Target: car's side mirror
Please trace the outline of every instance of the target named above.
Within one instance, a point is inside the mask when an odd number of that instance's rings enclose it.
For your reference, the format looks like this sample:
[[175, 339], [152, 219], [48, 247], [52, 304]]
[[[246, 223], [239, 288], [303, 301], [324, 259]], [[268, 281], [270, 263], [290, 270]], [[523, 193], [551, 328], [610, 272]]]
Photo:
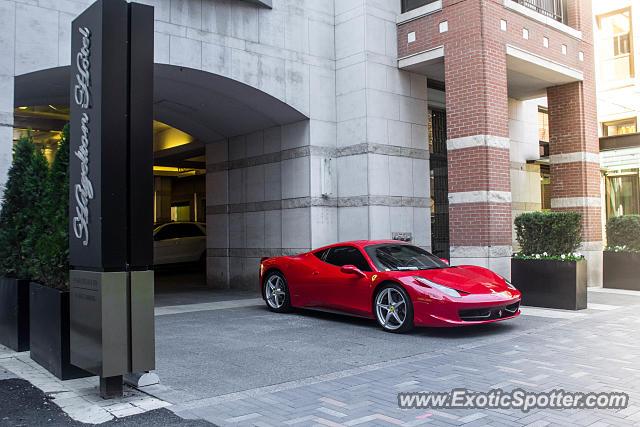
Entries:
[[347, 274], [353, 274], [358, 276], [362, 278], [367, 276], [362, 272], [362, 271], [353, 265], [346, 265], [342, 267], [341, 268], [341, 272]]
[[450, 265], [448, 260], [446, 259], [440, 258], [442, 262], [443, 262], [448, 265]]

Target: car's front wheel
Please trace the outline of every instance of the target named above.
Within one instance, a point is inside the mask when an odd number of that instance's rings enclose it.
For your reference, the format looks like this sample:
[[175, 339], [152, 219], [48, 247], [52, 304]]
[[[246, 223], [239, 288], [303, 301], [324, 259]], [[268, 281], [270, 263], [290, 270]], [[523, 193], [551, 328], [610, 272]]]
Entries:
[[271, 311], [283, 313], [291, 311], [291, 303], [289, 289], [285, 277], [279, 272], [275, 271], [268, 274], [263, 281], [265, 301], [268, 307]]
[[390, 283], [383, 286], [376, 295], [375, 300], [375, 312], [378, 323], [385, 331], [397, 333], [407, 332], [413, 328], [413, 307], [409, 296], [405, 290], [399, 285]]

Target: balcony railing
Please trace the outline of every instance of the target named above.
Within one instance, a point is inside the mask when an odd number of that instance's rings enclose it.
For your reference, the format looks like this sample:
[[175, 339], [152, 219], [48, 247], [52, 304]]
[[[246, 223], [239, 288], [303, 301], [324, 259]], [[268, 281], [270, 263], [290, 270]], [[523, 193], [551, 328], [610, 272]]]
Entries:
[[567, 4], [566, 0], [513, 0], [515, 2], [564, 24], [567, 24]]
[[402, 13], [404, 13], [417, 8], [433, 3], [438, 0], [402, 0], [401, 5], [401, 9]]

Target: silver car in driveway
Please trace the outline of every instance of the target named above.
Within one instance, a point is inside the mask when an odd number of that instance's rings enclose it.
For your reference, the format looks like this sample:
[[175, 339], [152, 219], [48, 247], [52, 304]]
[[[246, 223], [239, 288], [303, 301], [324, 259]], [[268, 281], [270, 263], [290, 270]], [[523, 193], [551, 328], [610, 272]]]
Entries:
[[206, 257], [206, 224], [197, 222], [171, 222], [159, 226], [154, 229], [154, 265], [178, 264], [199, 262], [204, 264]]

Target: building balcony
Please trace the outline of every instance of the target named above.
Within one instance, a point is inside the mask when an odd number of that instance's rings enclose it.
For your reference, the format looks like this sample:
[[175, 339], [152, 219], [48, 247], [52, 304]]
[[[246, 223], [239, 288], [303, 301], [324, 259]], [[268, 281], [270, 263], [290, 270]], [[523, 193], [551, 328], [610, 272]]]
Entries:
[[567, 4], [566, 0], [511, 0], [543, 15], [553, 19], [566, 25], [568, 24], [567, 13]]

